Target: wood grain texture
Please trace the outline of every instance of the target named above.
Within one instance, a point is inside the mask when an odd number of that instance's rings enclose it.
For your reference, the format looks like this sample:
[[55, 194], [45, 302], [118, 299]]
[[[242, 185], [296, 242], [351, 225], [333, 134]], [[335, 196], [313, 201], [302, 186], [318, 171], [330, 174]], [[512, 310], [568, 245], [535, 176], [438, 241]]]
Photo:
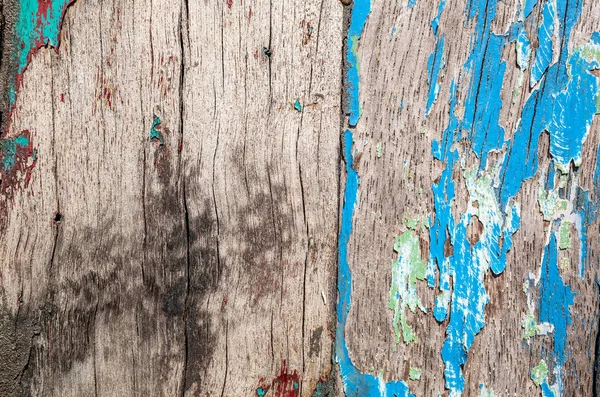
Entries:
[[[439, 323], [429, 314], [407, 311], [407, 320], [419, 339], [415, 344], [395, 343], [391, 324], [393, 314], [388, 307], [392, 262], [399, 257], [394, 250], [395, 237], [408, 230], [404, 219], [435, 218], [431, 185], [439, 181], [444, 165], [431, 156], [432, 141], [440, 139], [449, 122], [451, 82], [463, 83], [457, 93], [460, 111], [464, 113], [468, 82], [477, 76], [464, 69], [477, 29], [475, 20], [468, 21], [465, 2], [449, 0], [441, 14], [438, 35], [445, 35], [444, 66], [439, 80], [440, 91], [429, 115], [424, 117], [429, 91], [427, 63], [436, 46], [436, 38], [430, 24], [438, 12], [439, 2], [418, 1], [412, 9], [396, 2], [374, 2], [360, 45], [362, 118], [353, 137], [360, 162], [356, 167], [360, 177], [359, 198], [354, 218], [355, 228], [349, 250], [353, 253], [350, 260], [354, 277], [353, 307], [350, 314], [348, 343], [357, 364], [365, 372], [377, 373], [384, 371], [384, 379], [405, 379], [415, 395], [445, 395], [444, 363], [440, 354], [449, 320]], [[531, 371], [554, 345], [550, 336], [524, 340], [522, 322], [527, 309], [527, 297], [522, 288], [530, 273], [539, 273], [548, 235], [538, 202], [538, 190], [545, 177], [541, 173], [524, 183], [515, 199], [521, 206], [521, 226], [514, 236], [505, 271], [495, 278], [489, 271], [484, 281], [490, 301], [485, 308], [485, 326], [476, 337], [463, 370], [466, 384], [464, 395], [479, 395], [481, 385], [493, 389], [497, 396], [522, 395], [540, 395], [541, 391], [531, 380]], [[598, 311], [597, 269], [598, 265], [598, 221], [589, 228], [587, 270], [584, 278], [578, 276], [578, 246], [559, 255], [571, 255], [571, 267], [560, 271], [565, 281], [577, 294], [571, 310], [573, 324], [568, 327], [568, 358], [564, 368], [564, 387], [560, 395], [592, 395]], [[501, 55], [507, 66], [501, 97], [500, 125], [504, 127], [507, 140], [511, 139], [522, 117], [521, 112], [532, 91], [526, 81], [516, 97], [514, 93], [521, 72], [517, 66], [515, 42], [506, 44]], [[462, 163], [454, 168], [455, 198], [451, 204], [456, 223], [470, 203], [463, 172], [480, 161], [470, 149], [472, 144], [466, 140], [458, 145]], [[570, 174], [570, 178], [578, 178], [582, 188], [592, 190], [599, 134], [595, 119], [583, 148], [583, 163]], [[574, 48], [588, 42], [600, 12], [595, 4], [585, 2], [569, 46]], [[519, 10], [519, 2], [500, 2], [490, 30], [499, 35], [508, 34]], [[417, 283], [417, 294], [431, 314], [439, 290], [430, 288], [423, 281]], [[548, 135], [542, 134], [539, 146], [540, 170], [547, 169], [550, 160]], [[427, 262], [430, 249], [429, 230], [418, 231], [423, 259]], [[537, 30], [542, 8], [540, 4], [525, 23], [528, 32]], [[409, 380], [409, 367], [422, 369], [421, 380]], [[477, 104], [483, 108], [491, 104], [485, 102]], [[501, 149], [498, 157], [506, 156]]]
[[[22, 71], [14, 54], [27, 47], [22, 37], [14, 36], [25, 1], [5, 0], [2, 4], [1, 120], [0, 249], [0, 396], [348, 396], [354, 379], [340, 375], [338, 299], [341, 225], [349, 160], [360, 179], [357, 203], [348, 219], [352, 226], [347, 259], [352, 274], [351, 303], [344, 336], [350, 360], [361, 375], [371, 375], [378, 389], [360, 389], [359, 397], [384, 395], [385, 382], [401, 381], [417, 396], [453, 395], [484, 396], [551, 395], [532, 381], [532, 370], [544, 359], [550, 369], [545, 384], [562, 396], [592, 396], [598, 394], [599, 238], [600, 189], [599, 126], [595, 117], [581, 149], [581, 164], [570, 163], [562, 179], [556, 170], [557, 198], [569, 203], [559, 215], [544, 219], [541, 194], [551, 192], [547, 178], [558, 162], [556, 125], [546, 124], [538, 139], [532, 126], [526, 148], [537, 155], [537, 169], [498, 212], [505, 229], [508, 208], [517, 203], [521, 219], [501, 271], [494, 275], [486, 261], [468, 262], [491, 222], [473, 208], [487, 208], [466, 185], [491, 175], [517, 156], [513, 144], [528, 116], [524, 110], [539, 92], [565, 93], [569, 88], [553, 70], [594, 40], [600, 16], [600, 6], [592, 1], [567, 0], [510, 2], [463, 0], [355, 1], [354, 11], [368, 3], [371, 12], [355, 48], [347, 48], [348, 24], [357, 16], [346, 1], [186, 0], [86, 0], [49, 2], [57, 11], [60, 46], [45, 32], [36, 39]], [[490, 301], [483, 307], [485, 322], [466, 351], [463, 391], [451, 384], [442, 350], [451, 336], [451, 318], [465, 315], [465, 328], [471, 327], [473, 314], [451, 306], [450, 316], [439, 322], [434, 316], [441, 280], [437, 269], [431, 287], [423, 277], [415, 278], [416, 295], [426, 310], [402, 308], [417, 340], [407, 344], [390, 303], [399, 253], [396, 236], [416, 237], [418, 257], [431, 270], [435, 248], [430, 233], [437, 218], [435, 188], [446, 174], [454, 181], [454, 199], [446, 201], [455, 224], [467, 216], [468, 253], [462, 257], [455, 228], [444, 233], [443, 256], [483, 267], [479, 284], [462, 286], [454, 273], [450, 291], [473, 288], [466, 303], [482, 298], [474, 288], [482, 285]], [[545, 42], [539, 31], [548, 4], [574, 10], [572, 32], [561, 27], [571, 19], [555, 17], [551, 59], [537, 85], [530, 87], [536, 55]], [[351, 53], [358, 56], [360, 117], [356, 126], [348, 125]], [[431, 152], [457, 119], [465, 135], [449, 144], [458, 154], [457, 163]], [[557, 311], [552, 332], [524, 338], [527, 310], [542, 324], [541, 311]], [[496, 124], [505, 129], [501, 147], [478, 152], [477, 128], [493, 133]], [[583, 85], [562, 124], [572, 126], [582, 117], [574, 105], [593, 102], [596, 94]], [[528, 69], [521, 68], [516, 33], [525, 31], [532, 45]], [[501, 200], [503, 185], [520, 176], [515, 172], [497, 178], [494, 203]], [[559, 277], [550, 287], [543, 285], [555, 252]], [[552, 240], [566, 226], [571, 247], [552, 248]], [[566, 322], [565, 350], [556, 349], [561, 321]], [[430, 64], [438, 48], [443, 57], [437, 77]], [[574, 303], [561, 306], [550, 291], [559, 291], [565, 303], [572, 290]], [[579, 265], [584, 241], [588, 244], [582, 276]], [[479, 40], [484, 43], [482, 59], [472, 55]], [[353, 135], [353, 146], [344, 146], [346, 126]], [[533, 108], [541, 114], [545, 101], [541, 94]], [[464, 124], [471, 110], [480, 126]], [[491, 88], [497, 88], [501, 106], [495, 107]], [[527, 17], [519, 17], [527, 3], [535, 4]], [[506, 67], [499, 84], [495, 79], [502, 61]], [[596, 77], [600, 64], [583, 71]]]

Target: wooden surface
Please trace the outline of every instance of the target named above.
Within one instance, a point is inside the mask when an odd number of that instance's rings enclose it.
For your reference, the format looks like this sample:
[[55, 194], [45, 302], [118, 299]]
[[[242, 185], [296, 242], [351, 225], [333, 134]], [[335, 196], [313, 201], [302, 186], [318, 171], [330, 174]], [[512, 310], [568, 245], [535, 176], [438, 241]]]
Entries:
[[[392, 396], [392, 386], [419, 395], [501, 396], [593, 396], [599, 392], [597, 367], [599, 299], [600, 128], [594, 116], [598, 90], [594, 83], [600, 63], [593, 32], [598, 29], [600, 6], [592, 1], [521, 2], [425, 0], [342, 3], [338, 0], [277, 1], [39, 0], [37, 11], [27, 15], [26, 1], [4, 0], [0, 72], [2, 117], [0, 207], [0, 396]], [[440, 322], [433, 316], [441, 287], [434, 238], [436, 222], [451, 219], [455, 224], [440, 236], [443, 257], [455, 264], [448, 293], [450, 314]], [[464, 389], [447, 370], [457, 361], [441, 354], [447, 340], [453, 342], [454, 322], [463, 317], [460, 344], [473, 332], [473, 345], [465, 346]], [[554, 12], [551, 56], [538, 84], [530, 87], [537, 52], [544, 46], [543, 13]], [[454, 181], [454, 200], [445, 200], [447, 213], [436, 212], [437, 188], [446, 174]], [[568, 162], [561, 180], [556, 165], [584, 130], [579, 161]], [[528, 68], [523, 69], [516, 34], [525, 31], [532, 45]], [[520, 151], [537, 154], [539, 162], [529, 175], [520, 175]], [[339, 297], [352, 274], [348, 318], [341, 323]], [[399, 270], [419, 263], [428, 268], [430, 287], [424, 273], [404, 282]], [[498, 241], [507, 252], [500, 272], [488, 258]], [[394, 294], [394, 285], [415, 290], [423, 310], [410, 307], [408, 295]], [[545, 217], [543, 194], [552, 195], [566, 206]], [[521, 221], [514, 231], [493, 239], [495, 225], [506, 231], [516, 207]], [[366, 24], [349, 48], [347, 34], [366, 11]], [[403, 313], [417, 340], [407, 342], [395, 311]], [[524, 181], [503, 207], [502, 191], [521, 176]], [[496, 172], [494, 195], [473, 186]], [[459, 305], [482, 301], [487, 293], [489, 302], [478, 307], [484, 321]], [[348, 208], [354, 171], [359, 179], [356, 204]], [[408, 260], [401, 241], [416, 241], [417, 254]], [[360, 112], [350, 101], [357, 88], [361, 114], [356, 126], [348, 118]], [[543, 128], [523, 132], [519, 126], [538, 117]], [[534, 335], [524, 339], [526, 313], [533, 315]], [[542, 359], [548, 367], [548, 379], [533, 377]], [[463, 137], [447, 138], [453, 122], [459, 122]], [[505, 131], [494, 147], [490, 142], [497, 125]], [[563, 114], [561, 92], [574, 93]], [[566, 229], [571, 244], [552, 243]], [[446, 155], [431, 150], [450, 138]], [[460, 283], [462, 271], [475, 275], [473, 283]], [[575, 69], [578, 51], [584, 51], [583, 70]], [[434, 56], [439, 48], [443, 57], [437, 76]], [[352, 228], [347, 243], [342, 235], [345, 221]], [[526, 136], [525, 150], [517, 148], [518, 136]], [[359, 73], [360, 85], [352, 80], [353, 66]], [[546, 182], [555, 171], [556, 190]], [[532, 116], [525, 110], [531, 107], [545, 116]], [[544, 321], [552, 325], [552, 332], [543, 332]], [[462, 220], [468, 227], [461, 241]], [[535, 4], [528, 16], [522, 10]]]

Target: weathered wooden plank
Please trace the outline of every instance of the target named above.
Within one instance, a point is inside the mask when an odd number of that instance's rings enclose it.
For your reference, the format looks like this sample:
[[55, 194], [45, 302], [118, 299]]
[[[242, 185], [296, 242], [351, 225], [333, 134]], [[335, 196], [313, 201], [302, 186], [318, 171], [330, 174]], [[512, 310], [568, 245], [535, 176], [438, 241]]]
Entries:
[[190, 285], [200, 293], [190, 294], [188, 332], [206, 327], [207, 332], [188, 346], [188, 357], [206, 364], [202, 372], [191, 366], [186, 377], [187, 389], [207, 396], [217, 385], [223, 395], [252, 395], [258, 389], [280, 395], [311, 395], [320, 379], [328, 379], [331, 366], [332, 304], [335, 300], [335, 279], [339, 134], [342, 7], [334, 0], [319, 2], [235, 2], [206, 4], [189, 2], [185, 42], [184, 115], [183, 160], [186, 165], [186, 199], [192, 233], [208, 236], [190, 243], [191, 253], [207, 251], [211, 273], [198, 263], [190, 266]]
[[[539, 2], [529, 17], [522, 18], [523, 3], [477, 2], [417, 2], [412, 4], [391, 2], [374, 3], [358, 48], [362, 117], [354, 132], [355, 168], [360, 178], [349, 260], [353, 275], [352, 307], [347, 329], [349, 349], [362, 373], [383, 374], [383, 380], [403, 380], [417, 396], [449, 392], [476, 395], [489, 387], [499, 395], [534, 395], [540, 392], [531, 379], [533, 369], [543, 358], [551, 370], [545, 387], [556, 387], [558, 395], [592, 395], [597, 303], [598, 225], [594, 219], [598, 198], [592, 179], [597, 173], [598, 130], [595, 122], [587, 133], [580, 164], [567, 170], [564, 189], [555, 192], [571, 204], [544, 221], [541, 211], [546, 175], [580, 149], [576, 143], [587, 129], [579, 127], [577, 118], [594, 118], [595, 78], [569, 88], [565, 60], [577, 58], [577, 48], [587, 43], [600, 12], [592, 3], [556, 2], [555, 33], [549, 38], [555, 47], [549, 70], [541, 68], [542, 82], [528, 89], [531, 67], [524, 71], [518, 67], [518, 33], [525, 28], [532, 43], [531, 65], [543, 45], [537, 31], [546, 2]], [[512, 203], [518, 203], [521, 220], [505, 260], [495, 263], [486, 258], [508, 243]], [[452, 266], [448, 288], [450, 317], [443, 315], [444, 305], [434, 300], [444, 287], [436, 270], [436, 254], [443, 274], [445, 266]], [[548, 335], [525, 338], [524, 319], [548, 323], [555, 329]], [[531, 111], [548, 111], [559, 122], [537, 121], [528, 139], [519, 128], [537, 117]], [[569, 226], [573, 247], [562, 250], [552, 243], [562, 225]], [[591, 102], [591, 111], [560, 115], [559, 101], [571, 99], [570, 107]], [[539, 160], [531, 175], [523, 172], [529, 149]], [[585, 79], [596, 61], [591, 60], [575, 72]], [[570, 266], [560, 267], [551, 260], [556, 255], [559, 264], [570, 257]], [[587, 258], [580, 258], [582, 241], [587, 241]], [[410, 368], [421, 369], [420, 380], [410, 376]], [[578, 224], [588, 218], [587, 236]], [[502, 274], [493, 278], [489, 266], [501, 266], [494, 270]], [[472, 305], [488, 295], [488, 305]], [[507, 192], [515, 179], [518, 190]], [[526, 295], [522, 283], [532, 282]], [[426, 287], [428, 274], [435, 289]], [[567, 91], [568, 95], [555, 99], [556, 94]], [[566, 51], [559, 55], [561, 41]], [[591, 192], [586, 202], [584, 190]], [[429, 227], [420, 226], [429, 219]]]
[[[253, 395], [260, 389], [310, 396], [321, 380], [328, 380], [331, 369], [339, 171], [338, 167], [342, 42], [342, 5], [333, 1], [287, 4], [270, 2], [116, 2], [81, 1], [69, 8], [63, 23], [59, 50], [41, 48], [30, 59], [20, 85], [6, 137], [16, 137], [27, 128], [37, 159], [29, 182], [12, 183], [3, 208], [2, 337], [9, 339], [1, 356], [12, 364], [3, 370], [2, 395], [70, 395]], [[15, 2], [16, 13], [25, 6]]]

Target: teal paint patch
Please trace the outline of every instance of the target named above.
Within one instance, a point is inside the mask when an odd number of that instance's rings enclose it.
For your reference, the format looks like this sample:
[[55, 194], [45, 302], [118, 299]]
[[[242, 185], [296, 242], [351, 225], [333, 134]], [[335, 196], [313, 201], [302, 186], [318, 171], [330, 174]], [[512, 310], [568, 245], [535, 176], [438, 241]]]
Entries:
[[58, 47], [59, 43], [59, 34], [63, 16], [66, 9], [74, 0], [19, 0], [19, 14], [15, 26], [15, 30], [13, 34], [13, 47], [14, 51], [11, 56], [11, 60], [16, 66], [16, 75], [11, 76], [8, 85], [10, 111], [16, 100], [16, 96], [22, 76], [33, 54], [40, 48], [45, 46]]
[[163, 133], [156, 127], [160, 127], [161, 121], [159, 117], [154, 115], [154, 119], [151, 128], [150, 135], [150, 139], [153, 140], [158, 140], [160, 143], [160, 145], [165, 145]]
[[336, 392], [336, 373], [334, 365], [328, 379], [320, 379], [317, 383], [311, 397], [334, 397], [338, 395]]
[[294, 108], [299, 112], [302, 110], [302, 106], [298, 99], [297, 99], [294, 104]]
[[[3, 129], [0, 134], [1, 136], [7, 133], [12, 111], [17, 98], [17, 93], [21, 83], [23, 74], [34, 53], [40, 48], [45, 46], [58, 47], [60, 28], [65, 10], [73, 0], [21, 0], [16, 3], [18, 7], [18, 12], [13, 30], [5, 33], [8, 47], [11, 51], [8, 57], [3, 62], [8, 73], [6, 79], [6, 96], [8, 108], [3, 116]], [[26, 136], [22, 135], [16, 138], [0, 138], [0, 153], [2, 165], [2, 192], [7, 191], [12, 183], [16, 183], [18, 178], [17, 169], [25, 172], [25, 179], [27, 183], [31, 175], [31, 171], [36, 162], [36, 154]], [[22, 164], [16, 164], [19, 160]]]
[[18, 136], [13, 138], [3, 139], [0, 142], [0, 147], [2, 151], [2, 167], [4, 172], [7, 172], [11, 170], [15, 167], [18, 153], [19, 149], [28, 147], [30, 143], [29, 139], [26, 135], [22, 134]]

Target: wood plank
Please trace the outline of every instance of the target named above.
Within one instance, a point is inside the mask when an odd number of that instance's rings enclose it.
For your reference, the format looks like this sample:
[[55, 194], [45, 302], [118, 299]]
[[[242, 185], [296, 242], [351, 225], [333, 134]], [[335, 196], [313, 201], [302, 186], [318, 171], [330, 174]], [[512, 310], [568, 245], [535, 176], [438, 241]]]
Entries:
[[[341, 52], [341, 6], [334, 2], [297, 3], [295, 14], [283, 13], [283, 6], [260, 2], [248, 5], [153, 2], [111, 3], [85, 1], [70, 7], [63, 24], [62, 44], [57, 53], [42, 48], [32, 58], [23, 79], [8, 136], [17, 136], [22, 128], [31, 130], [38, 160], [28, 186], [11, 196], [3, 236], [3, 331], [20, 349], [2, 354], [12, 360], [2, 394], [18, 395], [21, 387], [33, 395], [252, 395], [258, 387], [287, 388], [309, 396], [320, 378], [327, 379], [331, 370], [331, 334], [335, 281], [338, 173], [337, 167]], [[222, 42], [214, 46], [214, 31], [206, 30], [208, 22], [221, 33]], [[279, 385], [280, 372], [299, 383]], [[272, 57], [268, 58], [261, 49], [271, 40]], [[296, 98], [304, 105], [300, 113], [292, 107]], [[238, 43], [241, 33], [252, 39]], [[321, 19], [339, 21], [321, 25]], [[339, 46], [318, 45], [334, 41]], [[51, 222], [60, 212], [61, 222]], [[150, 140], [153, 127], [158, 138]]]

